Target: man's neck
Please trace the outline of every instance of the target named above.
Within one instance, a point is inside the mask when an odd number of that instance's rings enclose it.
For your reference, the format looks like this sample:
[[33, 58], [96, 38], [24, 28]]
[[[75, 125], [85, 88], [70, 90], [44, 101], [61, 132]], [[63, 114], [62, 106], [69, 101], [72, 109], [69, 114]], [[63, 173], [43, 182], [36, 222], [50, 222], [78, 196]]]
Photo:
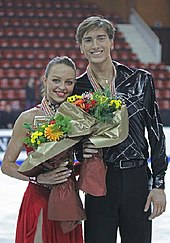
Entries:
[[115, 75], [113, 68], [113, 64], [110, 60], [109, 62], [106, 62], [101, 64], [101, 63], [98, 64], [94, 63], [96, 64], [90, 63], [89, 65], [95, 78], [97, 79], [99, 83], [103, 81], [101, 80], [108, 80], [110, 82], [112, 81]]

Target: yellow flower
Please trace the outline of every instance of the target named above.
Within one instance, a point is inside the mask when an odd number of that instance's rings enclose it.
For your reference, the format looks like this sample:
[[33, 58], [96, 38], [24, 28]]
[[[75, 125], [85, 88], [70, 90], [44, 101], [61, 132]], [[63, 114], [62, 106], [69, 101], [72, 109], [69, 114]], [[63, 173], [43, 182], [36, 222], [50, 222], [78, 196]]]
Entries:
[[31, 142], [33, 145], [36, 141], [34, 138], [31, 138]]
[[49, 126], [45, 128], [45, 131], [44, 136], [51, 141], [58, 141], [63, 137], [64, 133], [58, 129], [59, 130], [55, 130], [51, 129], [53, 128], [53, 125], [47, 125]]
[[38, 132], [38, 136], [42, 136], [43, 134], [43, 132]]
[[78, 99], [82, 99], [82, 96], [80, 95], [75, 95], [71, 96], [67, 98], [67, 102], [73, 103], [74, 102]]
[[115, 105], [116, 110], [117, 109], [121, 107], [122, 103], [122, 101], [120, 100], [111, 100], [109, 106], [111, 106]]
[[34, 139], [38, 138], [38, 133], [40, 132], [36, 131], [31, 134], [31, 138]]
[[122, 105], [122, 101], [120, 100], [116, 100], [116, 109], [120, 108]]
[[82, 99], [82, 95], [75, 95], [76, 99]]
[[32, 133], [31, 135], [31, 139], [35, 139], [36, 137], [35, 133]]
[[105, 96], [100, 96], [98, 97], [99, 99], [99, 104], [102, 104], [104, 103], [109, 99]]
[[109, 106], [113, 106], [115, 104], [115, 100], [111, 100], [109, 104]]

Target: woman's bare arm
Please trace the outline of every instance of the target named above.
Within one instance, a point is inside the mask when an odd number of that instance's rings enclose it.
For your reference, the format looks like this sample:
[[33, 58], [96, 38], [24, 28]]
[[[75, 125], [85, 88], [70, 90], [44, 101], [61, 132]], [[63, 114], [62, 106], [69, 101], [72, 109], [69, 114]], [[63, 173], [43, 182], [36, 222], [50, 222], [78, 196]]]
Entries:
[[[14, 178], [27, 181], [29, 180], [29, 177], [23, 175], [18, 172], [18, 170], [19, 166], [15, 163], [21, 151], [24, 144], [23, 145], [23, 140], [26, 136], [27, 133], [25, 128], [22, 127], [25, 122], [29, 123], [33, 123], [34, 116], [35, 114], [34, 109], [29, 111], [28, 111], [21, 113], [21, 114], [16, 121], [13, 130], [11, 138], [7, 147], [6, 153], [5, 153], [2, 164], [1, 169], [3, 173]], [[63, 163], [61, 163], [61, 164], [58, 168], [48, 172], [40, 174], [37, 178], [37, 182], [43, 184], [51, 184], [51, 185], [65, 182], [69, 176], [70, 176], [72, 171], [71, 171], [66, 167], [67, 165]]]
[[3, 173], [7, 175], [18, 179], [25, 180], [27, 181], [28, 179], [29, 178], [17, 172], [19, 166], [16, 163], [16, 161], [23, 147], [23, 140], [26, 136], [26, 129], [22, 127], [25, 122], [32, 122], [33, 118], [32, 119], [33, 115], [32, 112], [22, 112], [16, 121], [14, 125], [14, 126], [11, 138], [8, 144], [7, 149], [4, 156], [2, 163], [1, 169]]

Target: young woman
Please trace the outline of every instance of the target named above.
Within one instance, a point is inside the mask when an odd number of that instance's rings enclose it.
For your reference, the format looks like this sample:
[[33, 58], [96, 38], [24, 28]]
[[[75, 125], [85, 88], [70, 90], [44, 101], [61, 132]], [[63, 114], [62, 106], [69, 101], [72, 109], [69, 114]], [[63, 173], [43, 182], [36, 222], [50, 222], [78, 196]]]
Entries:
[[[50, 186], [65, 182], [70, 175], [72, 171], [66, 167], [68, 163], [64, 162], [58, 168], [45, 173], [39, 174], [34, 181], [30, 180], [23, 199], [19, 213], [17, 225], [15, 242], [18, 243], [69, 243], [83, 243], [82, 234], [82, 228], [80, 223], [75, 229], [68, 233], [63, 233], [58, 221], [49, 220], [47, 214], [48, 204], [48, 200], [50, 192]], [[33, 124], [35, 116], [53, 116], [60, 104], [65, 101], [68, 96], [72, 93], [75, 84], [76, 76], [76, 70], [75, 65], [71, 59], [65, 56], [63, 57], [56, 57], [48, 63], [43, 80], [44, 88], [44, 96], [40, 104], [33, 108], [21, 113], [14, 125], [12, 136], [8, 145], [8, 147], [4, 157], [1, 169], [3, 173], [15, 178], [28, 181], [29, 178], [19, 173], [16, 161], [23, 146], [23, 139], [27, 136], [27, 132], [23, 125], [25, 123], [29, 123]]]

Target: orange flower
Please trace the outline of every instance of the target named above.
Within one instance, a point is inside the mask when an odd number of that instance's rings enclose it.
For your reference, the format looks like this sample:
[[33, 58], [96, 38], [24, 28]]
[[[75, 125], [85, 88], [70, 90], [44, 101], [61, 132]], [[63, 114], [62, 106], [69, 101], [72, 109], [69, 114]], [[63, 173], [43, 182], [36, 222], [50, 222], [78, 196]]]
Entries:
[[45, 128], [44, 136], [48, 139], [50, 140], [48, 141], [58, 141], [63, 137], [64, 133], [58, 129], [56, 130], [51, 129], [53, 128], [53, 124], [50, 125], [47, 125], [49, 126]]
[[72, 104], [76, 104], [75, 105], [80, 107], [81, 109], [85, 109], [85, 107], [84, 100], [80, 99], [81, 100], [77, 100]]

